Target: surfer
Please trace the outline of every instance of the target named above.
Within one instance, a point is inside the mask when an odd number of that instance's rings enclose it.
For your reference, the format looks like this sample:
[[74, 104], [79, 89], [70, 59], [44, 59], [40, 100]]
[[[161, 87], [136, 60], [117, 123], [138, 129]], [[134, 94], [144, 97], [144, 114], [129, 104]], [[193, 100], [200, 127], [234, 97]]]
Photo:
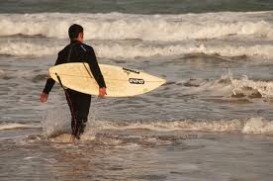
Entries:
[[[83, 28], [81, 25], [74, 24], [69, 27], [68, 34], [70, 39], [70, 43], [62, 50], [58, 53], [58, 57], [56, 61], [55, 65], [71, 62], [87, 62], [93, 75], [99, 86], [99, 97], [103, 97], [107, 94], [106, 91], [106, 85], [102, 74], [97, 61], [95, 53], [92, 47], [87, 45], [83, 43], [84, 39], [84, 35]], [[88, 119], [89, 110], [91, 102], [91, 95], [86, 94], [82, 93], [69, 89], [65, 89], [65, 93], [66, 99], [70, 109], [71, 115], [71, 122], [72, 136], [77, 139], [80, 139], [80, 137], [83, 133]], [[43, 103], [47, 101], [49, 93], [56, 82], [52, 78], [48, 78], [46, 82], [44, 89], [41, 94], [40, 101]]]

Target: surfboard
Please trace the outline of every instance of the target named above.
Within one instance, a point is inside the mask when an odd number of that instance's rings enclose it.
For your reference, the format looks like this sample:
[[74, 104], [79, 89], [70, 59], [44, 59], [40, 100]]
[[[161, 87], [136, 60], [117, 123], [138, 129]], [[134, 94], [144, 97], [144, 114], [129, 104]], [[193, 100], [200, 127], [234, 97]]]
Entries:
[[[157, 88], [166, 82], [164, 79], [154, 76], [144, 72], [127, 68], [116, 66], [104, 64], [99, 64], [100, 68], [104, 78], [107, 88], [107, 93], [106, 97], [127, 97], [134, 96], [146, 93], [153, 90]], [[54, 66], [49, 69], [49, 74], [56, 82], [61, 83], [64, 87], [84, 93], [97, 96], [99, 92], [99, 87], [90, 70], [90, 66], [86, 63], [74, 62], [72, 63], [67, 63]]]

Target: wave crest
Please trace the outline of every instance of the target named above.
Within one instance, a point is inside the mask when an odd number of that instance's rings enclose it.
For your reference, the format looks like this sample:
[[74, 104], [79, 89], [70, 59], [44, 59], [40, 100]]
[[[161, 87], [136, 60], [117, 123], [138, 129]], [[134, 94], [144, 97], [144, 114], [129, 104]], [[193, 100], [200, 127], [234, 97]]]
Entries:
[[220, 120], [216, 121], [210, 120], [194, 121], [190, 120], [170, 121], [138, 122], [133, 122], [121, 123], [115, 122], [99, 121], [95, 123], [92, 123], [92, 127], [87, 127], [86, 135], [90, 134], [87, 132], [93, 132], [95, 131], [91, 128], [98, 127], [102, 130], [134, 130], [141, 129], [155, 131], [185, 131], [218, 132], [239, 132], [245, 134], [253, 134], [268, 135], [273, 136], [273, 122], [265, 119], [261, 117], [255, 117], [244, 120], [235, 119], [233, 120]]
[[211, 80], [197, 79], [190, 79], [182, 82], [183, 86], [188, 89], [188, 90], [191, 94], [194, 93], [199, 93], [205, 91], [206, 91], [206, 94], [212, 93], [211, 94], [228, 98], [259, 98], [272, 99], [273, 97], [273, 82], [271, 81], [252, 80], [247, 77], [248, 76], [244, 76], [241, 78], [235, 78], [230, 74], [226, 75], [224, 75], [220, 78], [215, 80], [209, 81]]
[[[151, 57], [163, 57], [182, 56], [196, 54], [214, 55], [218, 56], [227, 57], [251, 57], [255, 59], [260, 58], [264, 60], [273, 59], [273, 45], [256, 45], [252, 46], [224, 45], [220, 44], [216, 45], [205, 44], [201, 43], [193, 43], [174, 45], [156, 45], [142, 44], [130, 45], [119, 43], [106, 44], [106, 43], [97, 43], [93, 45], [95, 49], [99, 58], [107, 58], [132, 59], [140, 57], [144, 58]], [[63, 47], [63, 45], [50, 42], [44, 42], [43, 44], [39, 44], [30, 42], [23, 42], [11, 41], [4, 44], [0, 42], [0, 55], [21, 56], [30, 56], [39, 57], [47, 55], [56, 55]]]
[[21, 15], [17, 14], [13, 15], [5, 14], [0, 15], [0, 23], [1, 27], [5, 27], [0, 30], [0, 36], [26, 35], [31, 36], [40, 35], [51, 38], [51, 37], [63, 39], [67, 37], [67, 30], [70, 25], [74, 23], [78, 23], [83, 25], [85, 29], [85, 34], [87, 39], [139, 39], [147, 41], [178, 41], [192, 39], [207, 39], [220, 38], [237, 35], [244, 36], [255, 36], [269, 39], [273, 39], [273, 22], [266, 17], [272, 16], [272, 12], [254, 13], [222, 13], [189, 14], [179, 15], [133, 15], [117, 13], [105, 14], [68, 14], [52, 13], [30, 14]]

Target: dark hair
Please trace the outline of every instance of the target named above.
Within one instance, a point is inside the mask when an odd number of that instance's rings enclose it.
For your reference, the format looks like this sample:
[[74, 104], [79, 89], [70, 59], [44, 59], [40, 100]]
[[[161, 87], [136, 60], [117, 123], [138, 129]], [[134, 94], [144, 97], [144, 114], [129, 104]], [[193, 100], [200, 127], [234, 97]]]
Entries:
[[74, 24], [70, 26], [68, 32], [69, 38], [72, 40], [78, 37], [79, 33], [83, 33], [83, 27], [82, 26], [77, 24]]

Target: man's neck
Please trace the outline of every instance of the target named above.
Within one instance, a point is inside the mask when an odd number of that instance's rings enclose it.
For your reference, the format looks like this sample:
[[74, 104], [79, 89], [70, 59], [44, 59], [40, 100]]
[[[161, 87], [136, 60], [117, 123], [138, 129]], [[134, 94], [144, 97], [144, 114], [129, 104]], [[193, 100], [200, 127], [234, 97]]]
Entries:
[[77, 43], [76, 42], [82, 43], [84, 42], [78, 39], [74, 39], [69, 42], [73, 43]]

